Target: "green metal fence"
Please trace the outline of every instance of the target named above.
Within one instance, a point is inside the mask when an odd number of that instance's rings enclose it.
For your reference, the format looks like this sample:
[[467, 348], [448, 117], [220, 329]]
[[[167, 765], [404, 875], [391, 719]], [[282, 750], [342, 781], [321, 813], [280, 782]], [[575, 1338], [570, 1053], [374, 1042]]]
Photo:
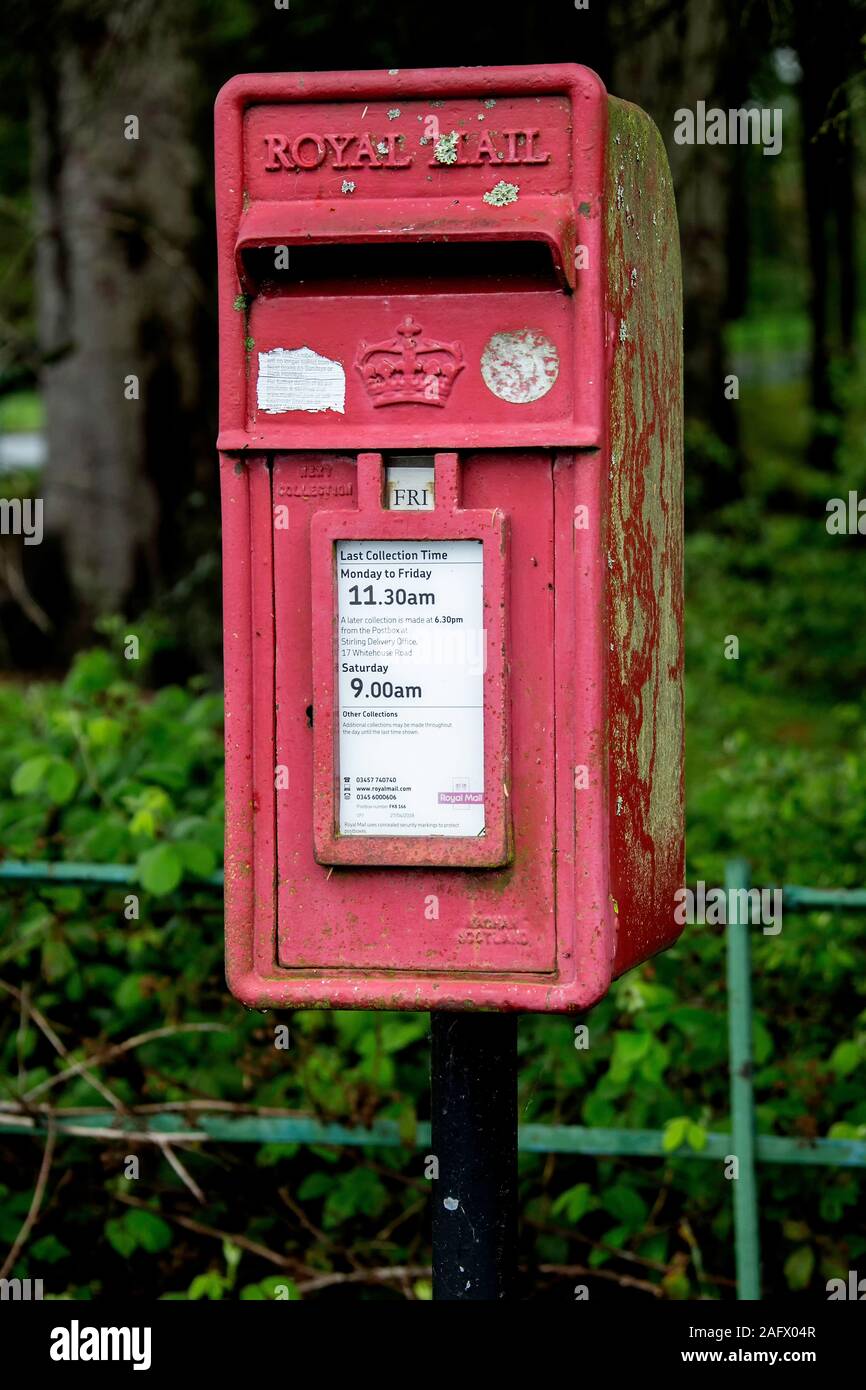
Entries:
[[[678, 1149], [674, 1156], [697, 1161], [737, 1161], [737, 1175], [732, 1184], [737, 1291], [739, 1300], [760, 1300], [760, 1244], [757, 1170], [760, 1163], [866, 1168], [866, 1140], [802, 1139], [756, 1134], [752, 1052], [750, 924], [737, 922], [737, 914], [729, 910], [726, 929], [731, 1132], [710, 1133], [703, 1150]], [[196, 1113], [194, 1124], [179, 1130], [177, 1114], [169, 1112], [130, 1117], [119, 1116], [114, 1110], [77, 1111], [68, 1121], [52, 1118], [56, 1135], [134, 1139], [136, 1134], [171, 1135], [174, 1142], [208, 1141], [331, 1145], [365, 1147], [405, 1147], [408, 1141], [395, 1122], [379, 1121], [367, 1128], [352, 1128], [295, 1115], [221, 1115], [215, 1105], [213, 1112]], [[519, 1149], [528, 1152], [599, 1156], [674, 1157], [664, 1146], [664, 1131], [551, 1125], [521, 1125], [519, 1132]], [[22, 862], [0, 861], [0, 880], [118, 885], [133, 885], [138, 881], [134, 865]], [[789, 885], [783, 888], [783, 912], [823, 909], [866, 909], [866, 890], [828, 890]], [[46, 1130], [47, 1122], [38, 1115], [0, 1114], [0, 1128], [6, 1134], [31, 1134]], [[734, 894], [750, 887], [746, 861], [734, 860], [726, 866], [725, 883], [729, 904]], [[418, 1123], [413, 1145], [426, 1150], [430, 1143], [430, 1125]], [[215, 888], [222, 888], [223, 873], [215, 873], [206, 882]]]

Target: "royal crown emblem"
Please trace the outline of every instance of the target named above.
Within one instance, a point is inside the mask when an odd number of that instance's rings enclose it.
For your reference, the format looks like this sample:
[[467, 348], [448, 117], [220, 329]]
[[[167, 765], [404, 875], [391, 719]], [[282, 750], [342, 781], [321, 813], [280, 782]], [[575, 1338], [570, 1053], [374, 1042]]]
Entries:
[[409, 315], [398, 325], [395, 338], [371, 344], [362, 341], [359, 345], [355, 363], [374, 407], [396, 404], [415, 404], [444, 406], [449, 398], [454, 381], [465, 365], [460, 343], [447, 343], [420, 336], [423, 328]]

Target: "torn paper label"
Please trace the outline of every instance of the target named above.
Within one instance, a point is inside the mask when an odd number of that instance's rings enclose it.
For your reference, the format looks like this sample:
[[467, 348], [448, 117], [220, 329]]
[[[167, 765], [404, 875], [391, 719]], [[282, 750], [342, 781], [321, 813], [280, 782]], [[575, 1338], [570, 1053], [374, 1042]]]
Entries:
[[305, 346], [297, 349], [278, 348], [258, 354], [257, 402], [259, 410], [272, 414], [300, 411], [313, 413], [331, 410], [340, 413], [345, 413], [345, 370], [338, 361], [330, 360]]

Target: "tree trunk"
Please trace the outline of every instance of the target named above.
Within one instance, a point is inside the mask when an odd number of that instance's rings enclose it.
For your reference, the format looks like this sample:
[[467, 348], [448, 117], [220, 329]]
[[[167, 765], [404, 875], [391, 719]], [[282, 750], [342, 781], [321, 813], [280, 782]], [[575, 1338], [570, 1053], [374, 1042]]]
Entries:
[[849, 105], [850, 75], [858, 67], [859, 19], [844, 6], [831, 25], [826, 14], [807, 8], [795, 11], [796, 41], [801, 67], [802, 149], [809, 248], [811, 351], [810, 374], [812, 426], [809, 454], [812, 465], [825, 470], [832, 469], [841, 424], [842, 404], [838, 397], [838, 366], [850, 363], [853, 352], [857, 295], [854, 241], [854, 175], [852, 151], [851, 111]]
[[132, 0], [120, 8], [103, 0], [73, 0], [60, 8], [55, 22], [36, 36], [37, 91], [34, 115], [38, 320], [41, 351], [46, 362], [41, 381], [47, 420], [48, 461], [43, 485], [46, 536], [57, 540], [72, 610], [63, 614], [61, 595], [41, 595], [48, 608], [74, 624], [67, 634], [73, 647], [94, 614], [118, 611], [153, 592], [163, 569], [157, 538], [160, 506], [167, 509], [173, 535], [179, 523], [170, 506], [187, 492], [195, 453], [195, 425], [183, 417], [194, 410], [198, 395], [197, 356], [194, 343], [197, 289], [187, 269], [196, 232], [192, 193], [199, 170], [190, 142], [192, 73], [183, 52], [183, 37], [171, 0]]
[[[735, 17], [725, 0], [701, 0], [700, 4], [660, 0], [634, 0], [622, 10], [611, 32], [612, 90], [647, 109], [659, 126], [668, 151], [676, 193], [683, 266], [684, 320], [684, 393], [686, 418], [708, 428], [724, 443], [733, 466], [738, 443], [736, 403], [725, 398], [725, 378], [728, 368], [724, 334], [732, 302], [730, 227], [736, 186], [731, 174], [737, 153], [722, 145], [677, 145], [673, 139], [675, 112], [682, 107], [694, 112], [698, 99], [726, 110], [746, 97], [751, 69], [748, 54], [734, 32]], [[726, 473], [718, 467], [718, 451], [708, 440], [701, 505], [716, 506], [739, 494], [739, 480], [734, 466]], [[738, 237], [746, 236], [746, 218], [739, 217]]]

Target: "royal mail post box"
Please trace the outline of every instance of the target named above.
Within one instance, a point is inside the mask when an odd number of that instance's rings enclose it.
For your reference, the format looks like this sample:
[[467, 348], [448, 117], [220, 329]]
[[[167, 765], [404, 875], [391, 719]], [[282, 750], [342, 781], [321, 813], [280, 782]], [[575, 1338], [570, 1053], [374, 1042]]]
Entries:
[[674, 895], [683, 878], [681, 302], [676, 214], [664, 148], [651, 121], [578, 65], [545, 67], [237, 76], [219, 94], [216, 116], [227, 771], [226, 892], [227, 973], [232, 991], [248, 1005], [577, 1011], [599, 999], [617, 974], [675, 940]]

